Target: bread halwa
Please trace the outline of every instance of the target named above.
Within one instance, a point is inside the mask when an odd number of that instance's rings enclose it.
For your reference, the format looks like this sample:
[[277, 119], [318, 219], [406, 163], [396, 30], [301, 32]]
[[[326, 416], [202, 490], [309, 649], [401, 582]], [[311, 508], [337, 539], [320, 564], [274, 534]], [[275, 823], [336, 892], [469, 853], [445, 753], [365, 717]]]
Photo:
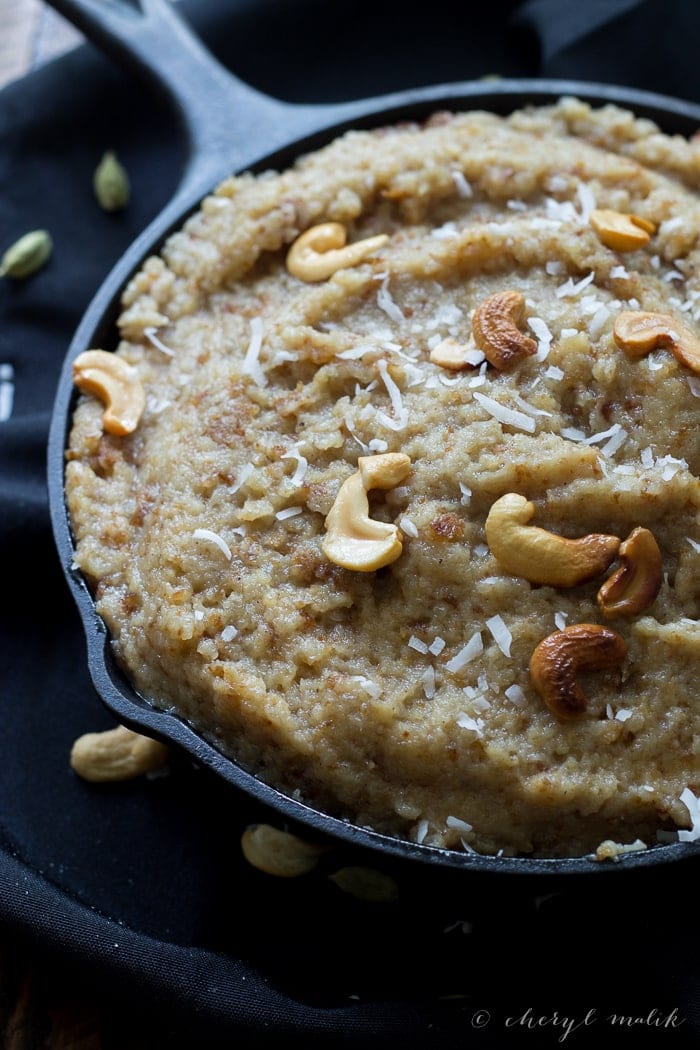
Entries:
[[[66, 491], [76, 542], [75, 564], [89, 580], [119, 661], [143, 697], [186, 720], [227, 755], [282, 791], [353, 823], [428, 845], [506, 855], [579, 856], [606, 842], [636, 845], [699, 837], [700, 527], [699, 359], [692, 344], [700, 317], [700, 142], [668, 135], [623, 109], [565, 98], [502, 117], [487, 112], [437, 113], [425, 123], [350, 132], [282, 171], [227, 179], [130, 281], [123, 298], [118, 355], [145, 394], [145, 408], [130, 434], [104, 429], [99, 386], [78, 399], [67, 456]], [[572, 557], [600, 536], [606, 555], [573, 578], [551, 575], [549, 559]], [[624, 604], [609, 611], [598, 594], [613, 574]], [[628, 333], [640, 319], [653, 333], [641, 350]], [[378, 238], [342, 258], [346, 246]]]

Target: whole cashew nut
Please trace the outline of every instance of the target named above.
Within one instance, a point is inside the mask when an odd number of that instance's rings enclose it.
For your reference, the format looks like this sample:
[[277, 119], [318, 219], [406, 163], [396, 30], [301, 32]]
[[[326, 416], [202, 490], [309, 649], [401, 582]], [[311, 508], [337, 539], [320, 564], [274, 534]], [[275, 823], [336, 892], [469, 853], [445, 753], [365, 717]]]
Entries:
[[525, 310], [525, 297], [520, 291], [510, 290], [493, 294], [483, 301], [475, 310], [472, 322], [473, 337], [477, 346], [485, 355], [490, 364], [501, 371], [523, 357], [535, 354], [537, 350], [537, 344], [535, 340], [521, 332], [518, 326], [523, 321]]
[[145, 406], [145, 394], [141, 383], [132, 367], [115, 354], [95, 349], [80, 353], [73, 363], [73, 377], [75, 385], [84, 392], [97, 396], [106, 406], [103, 416], [103, 429], [109, 433], [122, 436], [132, 433], [137, 427]]
[[411, 463], [407, 455], [395, 453], [358, 458], [358, 470], [342, 484], [325, 522], [327, 532], [322, 542], [322, 549], [329, 560], [347, 569], [366, 572], [373, 571], [396, 560], [402, 552], [402, 534], [396, 525], [374, 520], [369, 517], [368, 490], [372, 488], [389, 489], [400, 483], [410, 471]]
[[616, 557], [620, 544], [619, 537], [603, 534], [590, 534], [577, 539], [569, 539], [528, 524], [535, 513], [535, 505], [517, 493], [508, 493], [501, 497], [492, 505], [485, 523], [486, 539], [493, 555], [504, 569], [533, 583], [558, 587], [572, 587], [601, 575]]
[[700, 373], [700, 340], [687, 325], [666, 314], [637, 311], [624, 311], [616, 317], [613, 328], [614, 341], [630, 358], [637, 359], [645, 356], [650, 352], [658, 348], [670, 349], [678, 361], [695, 372]]
[[608, 618], [636, 615], [650, 605], [655, 599], [660, 589], [663, 577], [663, 568], [661, 552], [651, 531], [645, 528], [637, 527], [619, 547], [620, 568], [600, 587], [597, 598], [601, 612]]
[[346, 245], [347, 233], [343, 225], [336, 222], [328, 222], [309, 228], [294, 241], [287, 255], [286, 264], [289, 274], [307, 282], [318, 282], [326, 279], [338, 270], [356, 266], [376, 250], [389, 241], [388, 235], [382, 234]]
[[634, 214], [627, 214], [605, 209], [601, 210], [597, 209], [591, 212], [589, 221], [603, 244], [612, 249], [621, 252], [634, 250], [646, 246], [656, 228], [652, 222]]
[[308, 842], [293, 834], [266, 824], [257, 824], [246, 828], [241, 837], [241, 849], [247, 862], [259, 870], [276, 877], [289, 878], [299, 877], [308, 873], [315, 868], [323, 852], [329, 847]]
[[92, 782], [119, 781], [133, 778], [163, 767], [168, 760], [168, 748], [160, 742], [132, 731], [123, 725], [105, 732], [84, 734], [76, 740], [71, 751], [70, 761], [72, 769], [82, 778]]
[[578, 673], [614, 668], [620, 665], [627, 653], [627, 646], [621, 635], [610, 629], [596, 624], [577, 624], [551, 634], [541, 641], [532, 653], [529, 667], [531, 679], [534, 687], [549, 709], [559, 718], [568, 719], [583, 713], [586, 708], [586, 698], [576, 679]]

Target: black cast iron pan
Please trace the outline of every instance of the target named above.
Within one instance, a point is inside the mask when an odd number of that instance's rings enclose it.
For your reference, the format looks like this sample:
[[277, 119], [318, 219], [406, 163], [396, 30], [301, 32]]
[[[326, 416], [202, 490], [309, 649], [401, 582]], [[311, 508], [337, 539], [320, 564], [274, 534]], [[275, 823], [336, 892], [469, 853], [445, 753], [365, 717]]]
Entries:
[[[313, 809], [282, 794], [233, 763], [173, 715], [155, 710], [133, 689], [114, 660], [107, 634], [82, 575], [73, 568], [74, 545], [64, 495], [64, 453], [76, 397], [71, 368], [73, 358], [89, 347], [115, 348], [120, 294], [130, 276], [194, 210], [203, 196], [228, 174], [244, 170], [284, 169], [303, 153], [327, 143], [349, 127], [371, 127], [404, 120], [422, 120], [435, 110], [486, 109], [503, 114], [527, 104], [548, 104], [562, 95], [575, 95], [595, 105], [615, 102], [657, 122], [665, 132], [689, 135], [700, 126], [700, 106], [659, 95], [605, 85], [568, 81], [524, 80], [476, 81], [447, 84], [334, 105], [291, 105], [262, 94], [230, 74], [202, 46], [166, 0], [51, 0], [51, 4], [106, 52], [168, 95], [177, 110], [189, 143], [189, 160], [182, 183], [173, 199], [116, 264], [88, 308], [69, 349], [56, 393], [48, 450], [48, 480], [52, 522], [60, 559], [85, 628], [90, 672], [99, 696], [119, 721], [145, 733], [172, 742], [233, 785], [297, 823], [365, 849], [374, 850], [394, 858], [491, 875], [580, 875], [604, 870], [586, 858], [556, 859], [497, 858], [424, 846], [391, 838], [350, 824]], [[673, 844], [627, 855], [613, 870], [648, 868], [698, 855], [692, 844]]]

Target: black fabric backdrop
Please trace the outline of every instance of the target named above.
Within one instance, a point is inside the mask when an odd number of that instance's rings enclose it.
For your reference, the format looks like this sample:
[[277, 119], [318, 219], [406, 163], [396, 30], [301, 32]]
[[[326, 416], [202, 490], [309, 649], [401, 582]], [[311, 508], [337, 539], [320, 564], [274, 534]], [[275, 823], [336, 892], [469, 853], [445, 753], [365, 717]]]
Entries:
[[[372, 906], [343, 895], [326, 875], [342, 863], [378, 862], [338, 846], [312, 877], [275, 881], [248, 867], [238, 853], [239, 834], [250, 820], [272, 817], [182, 757], [167, 778], [95, 787], [76, 779], [67, 763], [75, 736], [113, 725], [86, 676], [83, 635], [56, 560], [47, 508], [44, 455], [55, 384], [71, 336], [93, 293], [118, 257], [174, 191], [185, 159], [174, 116], [132, 79], [87, 46], [0, 92], [0, 248], [30, 228], [49, 227], [55, 239], [51, 263], [28, 282], [0, 281], [0, 362], [14, 366], [15, 412], [0, 428], [0, 539], [5, 571], [0, 616], [0, 919], [110, 1013], [122, 1034], [131, 1024], [150, 1045], [485, 1047], [587, 1045], [608, 1037], [615, 1045], [690, 1046], [700, 1033], [697, 860], [659, 870], [550, 884], [546, 879], [498, 882], [388, 865], [402, 888], [398, 904]], [[700, 10], [696, 4], [656, 0], [536, 0], [475, 5], [435, 0], [417, 10], [382, 0], [332, 4], [319, 0], [191, 0], [181, 8], [216, 55], [252, 85], [291, 101], [326, 101], [493, 74], [574, 78], [640, 87], [700, 102], [700, 65], [696, 60]], [[115, 148], [132, 175], [133, 203], [119, 215], [103, 214], [92, 199], [90, 174], [105, 148]], [[646, 1019], [632, 1028], [612, 1027], [611, 1012]], [[677, 1026], [658, 1027], [674, 1009]], [[579, 1025], [566, 1036], [564, 1017]]]

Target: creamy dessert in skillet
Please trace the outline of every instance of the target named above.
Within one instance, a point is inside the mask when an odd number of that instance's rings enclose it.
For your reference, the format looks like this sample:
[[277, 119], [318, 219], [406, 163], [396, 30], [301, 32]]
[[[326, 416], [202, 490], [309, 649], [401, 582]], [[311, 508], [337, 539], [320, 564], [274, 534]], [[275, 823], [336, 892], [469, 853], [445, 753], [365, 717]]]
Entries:
[[284, 172], [229, 178], [135, 276], [124, 293], [117, 354], [91, 349], [74, 363], [80, 396], [70, 438], [65, 486], [77, 545], [76, 564], [89, 580], [119, 660], [142, 695], [185, 719], [221, 750], [273, 785], [343, 819], [419, 843], [502, 855], [598, 856], [700, 836], [700, 626], [700, 445], [696, 423], [700, 393], [700, 143], [670, 136], [624, 110], [563, 99], [554, 107], [525, 109], [505, 118], [486, 113], [437, 114], [426, 123], [349, 133]]

